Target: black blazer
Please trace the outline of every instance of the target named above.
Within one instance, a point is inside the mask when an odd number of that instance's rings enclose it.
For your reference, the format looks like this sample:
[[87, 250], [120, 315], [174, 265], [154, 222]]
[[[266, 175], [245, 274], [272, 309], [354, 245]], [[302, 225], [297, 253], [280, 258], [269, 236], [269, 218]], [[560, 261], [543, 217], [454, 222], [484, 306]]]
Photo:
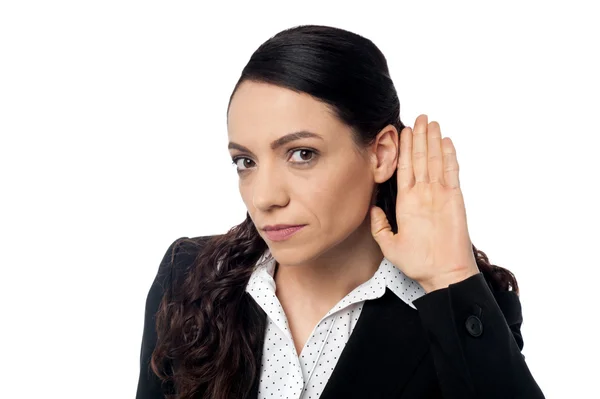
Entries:
[[[492, 292], [483, 276], [479, 274], [446, 288], [431, 292], [413, 302], [417, 310], [410, 307], [388, 289], [382, 298], [366, 301], [356, 326], [322, 394], [320, 399], [383, 398], [405, 399], [428, 398], [464, 399], [471, 398], [521, 398], [536, 399], [544, 396], [529, 370], [522, 354], [523, 342], [520, 330], [522, 319], [520, 300], [514, 292]], [[159, 380], [149, 367], [150, 358], [156, 342], [155, 315], [164, 291], [175, 273], [182, 273], [192, 262], [200, 247], [180, 246], [171, 263], [171, 252], [178, 239], [167, 250], [147, 297], [141, 351], [137, 399], [156, 399], [165, 397]], [[197, 243], [205, 242], [210, 236], [193, 238]], [[257, 384], [251, 398], [257, 398]]]

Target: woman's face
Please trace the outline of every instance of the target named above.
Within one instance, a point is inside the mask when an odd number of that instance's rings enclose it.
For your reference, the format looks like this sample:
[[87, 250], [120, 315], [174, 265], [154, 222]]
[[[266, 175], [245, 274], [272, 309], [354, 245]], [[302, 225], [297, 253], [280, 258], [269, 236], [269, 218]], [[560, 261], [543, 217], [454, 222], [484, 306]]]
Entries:
[[[252, 221], [279, 263], [289, 265], [306, 263], [352, 237], [355, 244], [361, 241], [356, 235], [370, 235], [370, 225], [364, 226], [376, 181], [386, 181], [396, 166], [391, 156], [385, 157], [384, 163], [393, 163], [386, 168], [387, 178], [381, 173], [377, 151], [365, 149], [361, 152], [353, 141], [350, 128], [337, 119], [325, 104], [307, 95], [269, 84], [246, 81], [240, 85], [232, 99], [228, 115], [229, 154], [235, 159], [239, 177], [239, 189]], [[263, 229], [266, 225], [306, 225], [284, 241], [273, 241]], [[298, 132], [305, 132], [296, 137], [288, 135]], [[393, 143], [393, 134], [389, 134], [389, 141]]]

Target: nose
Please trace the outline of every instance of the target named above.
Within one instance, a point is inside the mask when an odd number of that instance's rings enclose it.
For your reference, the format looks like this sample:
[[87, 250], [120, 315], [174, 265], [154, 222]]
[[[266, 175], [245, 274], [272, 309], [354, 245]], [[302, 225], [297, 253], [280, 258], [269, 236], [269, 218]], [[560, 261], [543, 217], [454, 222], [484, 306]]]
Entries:
[[254, 177], [252, 184], [252, 200], [255, 208], [262, 211], [267, 211], [273, 207], [284, 207], [289, 201], [289, 197], [287, 193], [284, 171], [272, 164], [267, 164], [263, 163], [258, 169]]

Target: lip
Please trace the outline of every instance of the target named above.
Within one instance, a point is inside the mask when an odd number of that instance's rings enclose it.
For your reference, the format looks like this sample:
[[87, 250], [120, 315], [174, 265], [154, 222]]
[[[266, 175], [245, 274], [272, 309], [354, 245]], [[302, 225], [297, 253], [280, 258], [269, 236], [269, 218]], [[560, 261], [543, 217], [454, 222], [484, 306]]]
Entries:
[[298, 225], [282, 224], [278, 224], [276, 225], [267, 225], [262, 228], [262, 229], [266, 231], [269, 230], [277, 230], [290, 228], [295, 227], [301, 226], [303, 225]]
[[289, 238], [306, 226], [304, 225], [289, 226], [281, 228], [280, 227], [285, 225], [277, 225], [275, 226], [266, 226], [267, 230], [263, 229], [267, 237], [272, 241], [281, 241], [285, 240]]

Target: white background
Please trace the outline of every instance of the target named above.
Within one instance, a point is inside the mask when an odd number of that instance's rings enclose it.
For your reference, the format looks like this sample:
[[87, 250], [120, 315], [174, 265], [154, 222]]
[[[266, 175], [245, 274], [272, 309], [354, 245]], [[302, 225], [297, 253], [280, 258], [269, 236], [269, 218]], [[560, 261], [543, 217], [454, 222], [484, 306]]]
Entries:
[[245, 63], [260, 44], [284, 28], [307, 23], [331, 25], [354, 31], [374, 41], [386, 56], [400, 98], [402, 120], [410, 127], [421, 112], [440, 123], [443, 135], [452, 137], [457, 149], [471, 237], [476, 246], [486, 252], [492, 262], [514, 271], [522, 291], [524, 351], [529, 367], [548, 398], [591, 397], [598, 394], [598, 244], [598, 190], [599, 30], [594, 2], [446, 2], [362, 2], [358, 5], [324, 1], [223, 3], [134, 1], [3, 1], [0, 6], [0, 160], [1, 192], [0, 362], [1, 398], [133, 398], [136, 390], [145, 299], [166, 248], [177, 238], [223, 233], [246, 217], [237, 187], [237, 177], [227, 152], [226, 111], [228, 97]]

